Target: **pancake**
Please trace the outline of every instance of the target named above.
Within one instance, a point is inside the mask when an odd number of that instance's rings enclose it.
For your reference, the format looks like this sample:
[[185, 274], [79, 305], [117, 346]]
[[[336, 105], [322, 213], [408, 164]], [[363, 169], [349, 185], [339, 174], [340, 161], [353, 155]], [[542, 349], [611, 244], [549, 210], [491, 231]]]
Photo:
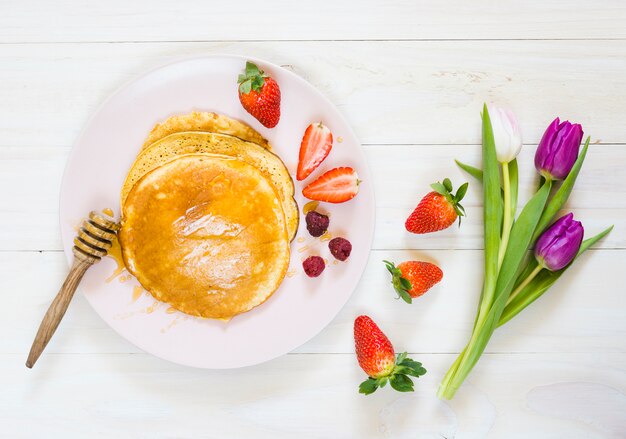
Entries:
[[210, 112], [193, 112], [189, 114], [172, 116], [160, 124], [155, 125], [145, 141], [143, 147], [146, 148], [153, 143], [173, 133], [195, 131], [216, 133], [232, 135], [246, 141], [255, 143], [265, 148], [270, 149], [269, 143], [256, 131], [248, 125], [240, 121], [230, 118], [226, 116]]
[[289, 264], [290, 248], [281, 202], [274, 188], [257, 168], [238, 159], [194, 154], [180, 156], [147, 173], [130, 191], [122, 210], [123, 224], [118, 234], [126, 267], [154, 297], [187, 314], [209, 318], [227, 319], [258, 306], [270, 297], [282, 282]]
[[287, 169], [282, 161], [278, 156], [254, 143], [244, 141], [236, 137], [222, 134], [195, 132], [185, 132], [172, 134], [154, 143], [140, 153], [131, 167], [121, 191], [121, 205], [124, 206], [127, 195], [135, 184], [148, 172], [181, 155], [200, 153], [234, 157], [256, 167], [274, 186], [278, 192], [286, 218], [289, 239], [293, 240], [297, 232], [299, 220], [299, 210], [294, 198], [294, 186], [293, 181]]

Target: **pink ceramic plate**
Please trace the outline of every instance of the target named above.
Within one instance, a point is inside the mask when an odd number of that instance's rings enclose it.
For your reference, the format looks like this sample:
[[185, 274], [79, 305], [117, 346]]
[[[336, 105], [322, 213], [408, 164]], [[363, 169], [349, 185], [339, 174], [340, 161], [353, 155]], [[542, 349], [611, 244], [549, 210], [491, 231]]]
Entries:
[[[375, 217], [372, 181], [364, 154], [356, 137], [338, 110], [311, 85], [293, 73], [271, 63], [252, 59], [279, 83], [282, 95], [280, 124], [274, 129], [265, 129], [242, 108], [238, 100], [236, 78], [244, 69], [246, 58], [235, 56], [211, 56], [184, 60], [158, 68], [140, 77], [110, 97], [91, 119], [75, 145], [65, 171], [60, 198], [60, 217], [64, 247], [68, 260], [72, 258], [71, 248], [76, 226], [89, 211], [110, 208], [119, 216], [119, 193], [126, 174], [148, 133], [154, 125], [170, 116], [194, 111], [214, 111], [245, 121], [266, 137], [294, 176], [297, 164], [299, 145], [304, 131], [310, 122], [321, 121], [330, 127], [335, 137], [334, 147], [328, 158], [304, 183], [311, 181], [323, 172], [337, 166], [351, 166], [357, 170], [363, 182], [356, 198], [344, 204], [323, 206], [331, 215], [330, 233], [347, 237], [353, 244], [353, 253], [347, 262], [334, 264], [326, 243], [310, 237], [302, 220], [297, 238], [293, 241], [290, 271], [281, 286], [266, 303], [227, 322], [194, 318], [168, 309], [168, 305], [155, 301], [148, 293], [134, 298], [134, 287], [139, 284], [125, 272], [107, 282], [117, 264], [108, 257], [88, 271], [81, 285], [82, 292], [101, 317], [123, 337], [149, 353], [180, 364], [206, 368], [231, 368], [257, 364], [284, 354], [298, 347], [317, 334], [334, 318], [353, 292], [365, 268], [372, 241]], [[326, 271], [318, 278], [310, 279], [302, 271], [301, 260], [311, 254], [319, 254], [329, 261]], [[301, 208], [306, 202], [301, 193], [304, 184], [296, 181], [296, 197]]]

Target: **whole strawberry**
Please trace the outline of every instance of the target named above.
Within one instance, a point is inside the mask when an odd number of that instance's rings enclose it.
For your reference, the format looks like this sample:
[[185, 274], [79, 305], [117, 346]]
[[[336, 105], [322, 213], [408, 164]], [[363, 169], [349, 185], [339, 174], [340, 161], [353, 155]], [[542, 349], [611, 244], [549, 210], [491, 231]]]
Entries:
[[419, 204], [411, 214], [406, 221], [405, 226], [408, 231], [412, 233], [421, 234], [439, 231], [447, 228], [451, 225], [459, 218], [459, 226], [461, 221], [460, 218], [465, 215], [465, 211], [462, 205], [459, 204], [465, 195], [468, 187], [468, 182], [461, 185], [454, 196], [452, 193], [453, 189], [450, 181], [447, 177], [442, 183], [438, 182], [431, 185], [434, 190], [423, 197]]
[[258, 120], [262, 124], [268, 128], [273, 128], [278, 124], [280, 117], [280, 107], [281, 95], [279, 87], [275, 80], [268, 76], [253, 63], [248, 61], [246, 64], [245, 74], [240, 74], [238, 78], [238, 92], [240, 101], [245, 110]]
[[436, 265], [428, 262], [414, 261], [408, 261], [400, 263], [397, 267], [391, 262], [387, 261], [383, 261], [392, 276], [392, 283], [399, 297], [408, 303], [412, 303], [412, 299], [420, 296], [427, 292], [431, 287], [440, 282], [443, 276], [442, 270]]
[[396, 356], [392, 344], [370, 317], [362, 315], [355, 319], [354, 328], [355, 347], [358, 363], [369, 378], [359, 385], [359, 392], [367, 395], [372, 393], [380, 387], [384, 387], [388, 381], [393, 389], [402, 392], [413, 391], [413, 382], [409, 376], [419, 377], [427, 373], [420, 363], [408, 358], [406, 352]]

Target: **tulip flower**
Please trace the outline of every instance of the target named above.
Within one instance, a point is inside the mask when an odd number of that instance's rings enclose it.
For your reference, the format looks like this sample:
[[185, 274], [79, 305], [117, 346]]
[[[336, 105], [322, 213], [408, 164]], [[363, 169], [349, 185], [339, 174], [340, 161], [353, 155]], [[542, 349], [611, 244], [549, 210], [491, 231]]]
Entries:
[[584, 229], [581, 222], [573, 220], [573, 214], [569, 213], [559, 219], [540, 236], [535, 247], [535, 256], [540, 266], [552, 271], [557, 271], [568, 265], [576, 255], [581, 245], [584, 233]]
[[584, 230], [582, 223], [573, 219], [573, 213], [569, 213], [559, 219], [541, 234], [536, 243], [534, 254], [538, 264], [512, 293], [508, 300], [510, 304], [524, 288], [544, 269], [554, 272], [562, 269], [571, 263], [578, 253], [583, 240]]
[[573, 124], [568, 121], [560, 122], [558, 116], [547, 128], [538, 146], [535, 157], [535, 166], [538, 172], [547, 179], [556, 180], [561, 180], [566, 178], [572, 168], [578, 157], [579, 148], [583, 135], [583, 131], [581, 125], [577, 124]]
[[502, 170], [503, 190], [504, 214], [501, 240], [502, 244], [499, 249], [498, 268], [502, 264], [508, 243], [510, 232], [512, 225], [512, 214], [515, 210], [512, 206], [517, 200], [511, 200], [511, 193], [509, 167], [509, 163], [515, 159], [521, 150], [522, 144], [522, 140], [519, 125], [515, 116], [510, 110], [501, 108], [490, 104], [487, 108], [492, 129], [497, 161], [500, 162]]
[[516, 158], [520, 151], [522, 146], [522, 140], [519, 125], [515, 116], [510, 110], [497, 107], [493, 105], [489, 105], [488, 110], [493, 132], [497, 160], [501, 163], [507, 163]]
[[[589, 137], [578, 154], [583, 133], [580, 125], [556, 119], [550, 124], [539, 144], [535, 158], [535, 167], [545, 178], [535, 193], [518, 213], [515, 208], [519, 188], [517, 151], [513, 146], [521, 143], [514, 119], [506, 111], [484, 105], [482, 113], [482, 170], [456, 161], [460, 167], [479, 180], [483, 185], [484, 279], [472, 333], [465, 347], [444, 376], [437, 393], [440, 398], [452, 399], [479, 361], [497, 328], [508, 322], [549, 290], [564, 272], [574, 266], [578, 257], [611, 231], [612, 226], [583, 241], [584, 228], [571, 213], [554, 221], [555, 216], [568, 200], [588, 150]], [[556, 191], [552, 191], [555, 180], [564, 179]], [[533, 248], [534, 243], [535, 258], [527, 258], [528, 249]]]

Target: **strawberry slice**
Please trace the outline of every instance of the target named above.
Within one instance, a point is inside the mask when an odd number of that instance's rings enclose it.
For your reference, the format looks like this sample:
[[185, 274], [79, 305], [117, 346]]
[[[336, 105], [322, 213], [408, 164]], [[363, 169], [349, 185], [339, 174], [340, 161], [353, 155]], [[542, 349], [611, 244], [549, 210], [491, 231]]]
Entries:
[[356, 172], [351, 167], [340, 167], [329, 170], [303, 189], [303, 194], [307, 199], [332, 203], [341, 203], [352, 199], [358, 192], [358, 188], [360, 181]]
[[297, 171], [297, 180], [301, 181], [308, 177], [321, 163], [328, 155], [332, 149], [333, 137], [330, 129], [321, 123], [313, 123], [308, 126], [305, 132], [300, 146], [299, 157], [299, 161]]

